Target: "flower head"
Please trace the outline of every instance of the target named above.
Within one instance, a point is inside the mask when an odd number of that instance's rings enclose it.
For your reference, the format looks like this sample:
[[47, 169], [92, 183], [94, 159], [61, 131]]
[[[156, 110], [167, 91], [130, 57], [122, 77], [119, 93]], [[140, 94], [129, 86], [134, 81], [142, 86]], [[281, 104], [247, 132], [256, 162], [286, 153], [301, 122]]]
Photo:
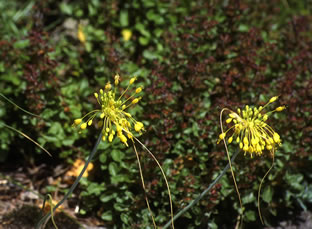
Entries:
[[237, 113], [231, 110], [225, 122], [229, 124], [232, 123], [233, 125], [227, 130], [219, 135], [218, 143], [222, 140], [226, 138], [226, 136], [231, 129], [233, 132], [228, 139], [228, 143], [231, 143], [233, 141], [240, 145], [239, 146], [245, 153], [249, 153], [252, 158], [253, 154], [254, 153], [259, 156], [263, 154], [263, 150], [269, 150], [273, 154], [276, 147], [281, 145], [281, 140], [279, 134], [273, 130], [273, 128], [266, 123], [269, 116], [274, 112], [279, 112], [285, 109], [285, 106], [281, 106], [271, 111], [264, 113], [264, 109], [270, 104], [274, 102], [278, 99], [278, 95], [270, 99], [268, 103], [263, 106], [251, 108], [247, 104], [243, 110], [237, 109]]
[[135, 88], [131, 96], [125, 98], [126, 94], [135, 81], [136, 77], [130, 78], [127, 88], [123, 91], [119, 97], [116, 97], [116, 87], [118, 86], [120, 78], [119, 75], [116, 75], [114, 84], [115, 86], [114, 90], [112, 90], [112, 85], [108, 82], [105, 86], [104, 90], [100, 89], [99, 93], [95, 92], [94, 95], [97, 101], [101, 108], [96, 110], [91, 111], [81, 118], [75, 119], [73, 125], [79, 127], [83, 130], [87, 128], [87, 126], [91, 126], [95, 117], [100, 117], [101, 121], [99, 123], [102, 127], [103, 141], [106, 141], [107, 138], [109, 142], [112, 142], [115, 136], [116, 136], [128, 147], [127, 140], [132, 138], [132, 130], [134, 129], [137, 133], [141, 134], [144, 129], [143, 123], [135, 120], [130, 113], [126, 112], [127, 109], [140, 101], [141, 97], [136, 96], [142, 91], [142, 87]]

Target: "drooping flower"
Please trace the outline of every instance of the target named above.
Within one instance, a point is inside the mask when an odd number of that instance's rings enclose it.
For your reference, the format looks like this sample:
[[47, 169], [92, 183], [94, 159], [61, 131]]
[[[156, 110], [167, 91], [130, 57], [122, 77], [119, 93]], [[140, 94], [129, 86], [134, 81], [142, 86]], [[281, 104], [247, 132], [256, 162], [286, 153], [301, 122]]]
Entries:
[[133, 129], [140, 134], [144, 131], [144, 127], [143, 123], [135, 120], [130, 113], [126, 112], [127, 109], [140, 101], [141, 97], [136, 96], [142, 91], [142, 87], [137, 87], [134, 91], [131, 96], [125, 98], [126, 93], [129, 91], [132, 85], [135, 81], [136, 77], [130, 78], [127, 88], [123, 91], [118, 98], [116, 89], [119, 83], [120, 79], [119, 75], [117, 73], [114, 83], [115, 87], [112, 91], [112, 85], [108, 82], [105, 86], [104, 90], [100, 89], [99, 93], [93, 93], [96, 99], [101, 108], [91, 111], [81, 118], [74, 120], [74, 126], [79, 126], [83, 130], [87, 128], [87, 126], [91, 126], [95, 117], [100, 117], [99, 125], [102, 126], [102, 133], [103, 135], [102, 140], [112, 142], [115, 136], [117, 135], [121, 142], [128, 146], [127, 141], [128, 139], [132, 139], [133, 135], [132, 133]]
[[284, 110], [286, 106], [280, 106], [275, 109], [268, 112], [264, 113], [264, 109], [270, 104], [274, 102], [278, 99], [278, 95], [270, 99], [264, 106], [255, 107], [251, 108], [247, 104], [243, 110], [237, 109], [237, 112], [227, 109], [230, 112], [225, 122], [229, 124], [232, 123], [233, 125], [228, 129], [220, 134], [219, 137], [218, 143], [227, 137], [229, 130], [233, 130], [227, 141], [230, 143], [235, 142], [240, 145], [238, 146], [245, 152], [245, 156], [248, 152], [251, 157], [255, 154], [261, 156], [264, 150], [269, 150], [273, 155], [275, 149], [281, 144], [281, 140], [279, 134], [273, 130], [273, 128], [269, 125], [266, 122], [269, 116], [274, 112], [279, 112]]

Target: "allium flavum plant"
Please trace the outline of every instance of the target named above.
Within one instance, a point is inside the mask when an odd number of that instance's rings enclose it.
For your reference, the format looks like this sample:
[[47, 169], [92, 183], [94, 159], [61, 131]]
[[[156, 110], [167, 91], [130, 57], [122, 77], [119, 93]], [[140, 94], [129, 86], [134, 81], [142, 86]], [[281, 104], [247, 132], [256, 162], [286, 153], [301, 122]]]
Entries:
[[140, 101], [141, 97], [135, 97], [142, 91], [142, 87], [138, 87], [131, 96], [126, 99], [124, 97], [129, 88], [135, 81], [136, 77], [131, 78], [127, 87], [119, 97], [120, 98], [116, 99], [116, 87], [119, 83], [119, 75], [115, 75], [115, 87], [113, 91], [110, 83], [107, 83], [104, 90], [100, 88], [100, 94], [94, 93], [95, 98], [101, 107], [101, 109], [94, 110], [88, 113], [81, 118], [74, 120], [74, 125], [79, 126], [82, 131], [88, 127], [86, 126], [91, 126], [95, 117], [99, 116], [101, 120], [98, 124], [102, 127], [102, 132], [103, 136], [102, 140], [112, 142], [114, 138], [116, 133], [121, 142], [128, 146], [127, 139], [133, 139], [132, 131], [133, 125], [135, 131], [141, 134], [144, 129], [143, 123], [135, 120], [131, 115], [131, 114], [125, 111], [126, 109]]
[[[221, 133], [219, 136], [218, 144], [223, 139], [225, 146], [235, 186], [238, 195], [241, 208], [243, 210], [240, 196], [235, 179], [234, 173], [232, 169], [231, 162], [227, 147], [226, 141], [226, 137], [229, 136], [227, 140], [228, 145], [234, 141], [238, 144], [240, 149], [244, 151], [244, 155], [249, 154], [251, 158], [255, 154], [259, 156], [263, 155], [263, 151], [268, 150], [271, 154], [273, 161], [272, 165], [262, 179], [260, 183], [258, 194], [258, 209], [260, 218], [263, 224], [263, 221], [259, 205], [260, 192], [263, 181], [273, 166], [274, 160], [274, 154], [277, 147], [281, 145], [281, 140], [279, 134], [273, 130], [273, 128], [269, 125], [266, 122], [271, 114], [275, 112], [283, 111], [286, 107], [284, 106], [280, 106], [268, 112], [264, 112], [264, 109], [270, 104], [274, 102], [278, 99], [278, 96], [274, 96], [263, 106], [255, 107], [251, 108], [247, 104], [242, 111], [239, 107], [236, 112], [231, 110], [227, 108], [222, 109], [220, 116]], [[222, 114], [225, 110], [229, 112], [228, 117], [225, 122], [233, 125], [224, 132], [222, 122]]]
[[[138, 87], [134, 89], [132, 95], [127, 98], [124, 97], [130, 89], [131, 85], [136, 81], [136, 77], [131, 78], [127, 87], [118, 98], [116, 95], [117, 93], [117, 87], [119, 83], [120, 79], [119, 75], [117, 74], [114, 81], [115, 86], [112, 90], [112, 86], [109, 82], [105, 85], [105, 89], [100, 89], [100, 93], [93, 93], [96, 99], [101, 108], [92, 111], [88, 113], [81, 118], [75, 120], [73, 125], [83, 130], [92, 125], [94, 118], [100, 117], [98, 124], [102, 129], [102, 140], [112, 142], [115, 136], [124, 144], [128, 147], [128, 138], [132, 141], [138, 162], [141, 180], [144, 191], [146, 191], [143, 175], [140, 163], [140, 159], [134, 143], [134, 140], [138, 142], [150, 155], [155, 161], [160, 169], [166, 184], [168, 192], [171, 212], [171, 222], [172, 228], [174, 228], [173, 217], [173, 210], [170, 190], [168, 182], [164, 172], [160, 164], [154, 155], [147, 149], [145, 145], [138, 140], [133, 134], [133, 130], [139, 134], [141, 134], [144, 129], [143, 123], [135, 120], [130, 113], [126, 112], [128, 108], [138, 103], [142, 97], [138, 97], [138, 94], [142, 92], [142, 87]], [[154, 228], [158, 228], [154, 219], [146, 194], [145, 196], [145, 200], [153, 221]]]

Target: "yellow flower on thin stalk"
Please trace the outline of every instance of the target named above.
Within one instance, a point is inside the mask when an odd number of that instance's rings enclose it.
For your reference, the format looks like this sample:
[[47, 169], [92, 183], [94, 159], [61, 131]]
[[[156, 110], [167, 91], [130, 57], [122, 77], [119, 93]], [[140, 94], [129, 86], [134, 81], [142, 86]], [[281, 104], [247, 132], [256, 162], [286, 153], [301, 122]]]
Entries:
[[[249, 107], [247, 104], [242, 111], [239, 107], [236, 112], [227, 108], [222, 109], [220, 116], [221, 133], [219, 136], [218, 143], [222, 140], [224, 141], [228, 159], [231, 167], [231, 170], [235, 186], [239, 199], [241, 208], [243, 209], [239, 193], [232, 168], [226, 142], [226, 137], [228, 145], [235, 142], [244, 153], [244, 155], [250, 155], [251, 158], [254, 155], [261, 156], [265, 150], [269, 151], [273, 159], [272, 165], [265, 175], [262, 179], [259, 187], [258, 198], [258, 205], [259, 215], [262, 222], [263, 223], [259, 205], [260, 191], [262, 183], [265, 178], [273, 166], [274, 160], [274, 154], [277, 147], [281, 145], [281, 140], [280, 136], [267, 122], [268, 118], [272, 113], [277, 112], [283, 111], [286, 107], [284, 106], [280, 106], [271, 111], [265, 112], [265, 108], [269, 105], [277, 100], [279, 96], [273, 96], [264, 106], [254, 107]], [[225, 122], [233, 125], [224, 132], [223, 130], [222, 119], [222, 114], [225, 110], [229, 112], [228, 117]]]
[[[140, 159], [134, 143], [134, 139], [146, 150], [155, 161], [160, 169], [166, 184], [169, 197], [171, 216], [172, 228], [174, 228], [173, 217], [173, 209], [170, 190], [168, 182], [164, 172], [160, 164], [154, 155], [150, 152], [146, 146], [137, 139], [133, 134], [136, 133], [141, 135], [144, 130], [144, 124], [132, 117], [132, 116], [127, 110], [139, 102], [142, 97], [138, 95], [144, 90], [141, 86], [135, 88], [131, 88], [137, 78], [134, 77], [129, 80], [127, 88], [118, 96], [116, 91], [120, 81], [120, 76], [117, 74], [114, 79], [114, 90], [111, 83], [109, 82], [105, 85], [104, 89], [100, 89], [99, 93], [93, 93], [100, 107], [100, 109], [93, 110], [82, 117], [74, 120], [74, 126], [83, 130], [94, 123], [93, 121], [96, 117], [100, 117], [99, 125], [102, 129], [102, 140], [111, 142], [117, 137], [122, 143], [128, 147], [128, 142], [129, 138], [133, 142], [133, 146], [136, 153], [143, 190], [146, 192], [143, 175], [140, 162]], [[145, 198], [147, 206], [151, 215], [154, 227], [157, 228], [154, 217], [150, 208], [149, 202], [145, 194]], [[126, 97], [127, 93], [131, 90], [132, 92], [130, 96]]]

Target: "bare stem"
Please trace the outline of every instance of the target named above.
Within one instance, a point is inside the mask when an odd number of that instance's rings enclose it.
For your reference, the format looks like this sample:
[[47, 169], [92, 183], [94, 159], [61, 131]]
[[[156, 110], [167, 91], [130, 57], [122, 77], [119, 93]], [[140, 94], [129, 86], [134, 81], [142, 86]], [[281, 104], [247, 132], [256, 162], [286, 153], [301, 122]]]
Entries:
[[55, 206], [52, 211], [45, 215], [37, 224], [35, 228], [36, 229], [41, 229], [43, 224], [50, 219], [51, 215], [51, 213], [53, 214], [58, 207], [63, 204], [63, 203], [72, 193], [78, 184], [84, 173], [95, 154], [98, 146], [101, 141], [102, 137], [102, 130], [101, 133], [100, 133], [96, 143], [93, 148], [84, 166], [79, 175], [76, 179], [74, 183], [71, 187], [70, 189], [63, 198], [63, 199], [58, 202]]
[[[186, 212], [192, 207], [200, 201], [217, 183], [222, 177], [230, 167], [230, 163], [228, 163], [225, 168], [224, 168], [220, 174], [208, 187], [208, 188], [203, 191], [196, 199], [192, 201], [184, 208], [174, 216], [173, 221], [174, 221]], [[233, 162], [234, 161], [239, 152], [238, 150], [233, 156], [232, 155], [231, 162]], [[170, 225], [171, 221], [170, 221], [162, 228], [164, 229], [168, 228]]]

